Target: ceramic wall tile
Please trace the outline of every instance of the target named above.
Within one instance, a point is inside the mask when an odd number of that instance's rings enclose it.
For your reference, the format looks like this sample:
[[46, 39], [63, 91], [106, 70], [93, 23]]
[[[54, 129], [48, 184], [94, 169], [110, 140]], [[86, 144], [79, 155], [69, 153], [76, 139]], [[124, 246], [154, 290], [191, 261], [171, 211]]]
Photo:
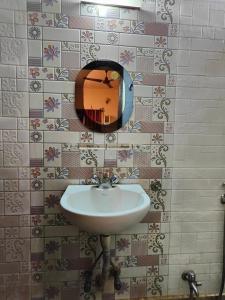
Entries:
[[43, 12], [60, 13], [61, 11], [61, 0], [43, 0], [42, 3], [42, 10]]
[[135, 71], [136, 69], [136, 49], [133, 47], [120, 47], [119, 50], [119, 60], [120, 64], [124, 66], [127, 70], [131, 71]]
[[7, 166], [29, 166], [29, 144], [23, 143], [4, 143], [4, 165]]
[[26, 40], [24, 39], [4, 38], [0, 38], [1, 44], [1, 63], [5, 64], [20, 65], [27, 65], [27, 47]]
[[70, 29], [62, 28], [64, 29], [58, 28], [44, 27], [43, 30], [43, 39], [49, 41], [47, 40], [58, 41], [66, 41], [79, 42], [80, 40], [80, 31], [76, 29]]
[[69, 28], [82, 29], [86, 29], [86, 30], [90, 29], [94, 29], [94, 18], [90, 17], [86, 17], [80, 16], [82, 17], [74, 16], [70, 16], [69, 19]]
[[[204, 270], [210, 260], [220, 261], [218, 253], [220, 237], [218, 233], [222, 219], [219, 203], [212, 203], [211, 198], [220, 198], [220, 180], [209, 180], [213, 177], [224, 178], [217, 169], [222, 169], [224, 123], [222, 98], [224, 94], [223, 88], [224, 66], [222, 58], [224, 33], [222, 29], [224, 5], [200, 0], [193, 1], [144, 1], [140, 11], [115, 7], [107, 7], [85, 4], [70, 0], [28, 0], [26, 9], [26, 1], [4, 0], [0, 3], [0, 28], [1, 42], [0, 75], [2, 79], [0, 84], [2, 107], [0, 121], [1, 156], [0, 189], [5, 191], [0, 193], [0, 227], [6, 227], [5, 231], [0, 231], [6, 251], [0, 251], [1, 274], [22, 272], [18, 280], [30, 281], [23, 273], [30, 273], [31, 267], [33, 277], [32, 298], [70, 299], [75, 292], [83, 299], [82, 279], [78, 280], [78, 269], [87, 269], [91, 262], [90, 256], [84, 253], [88, 249], [87, 236], [79, 235], [76, 227], [70, 226], [59, 210], [58, 202], [62, 192], [69, 183], [78, 184], [89, 183], [93, 172], [107, 172], [119, 175], [122, 183], [140, 183], [152, 198], [151, 210], [142, 222], [112, 239], [112, 254], [122, 267], [122, 290], [115, 292], [112, 280], [108, 282], [104, 294], [96, 293], [96, 299], [127, 299], [185, 293], [176, 283], [185, 263], [190, 260], [192, 268], [198, 272], [206, 272], [209, 277], [210, 287], [203, 287], [204, 292], [216, 293], [215, 282], [219, 272], [218, 265]], [[129, 71], [134, 83], [134, 112], [128, 123], [117, 132], [102, 134], [89, 132], [79, 121], [74, 110], [74, 82], [81, 66], [98, 59], [108, 59], [117, 61]], [[7, 291], [5, 298], [31, 299], [29, 290], [21, 288]], [[151, 190], [151, 183], [156, 180], [162, 181], [162, 188], [157, 194]], [[47, 283], [44, 289], [36, 283], [40, 273]], [[174, 252], [178, 258], [184, 252], [186, 256], [174, 262], [173, 258]], [[206, 254], [199, 263], [198, 257], [200, 252]], [[61, 282], [62, 276], [67, 279], [64, 287]], [[30, 266], [29, 248], [31, 244], [32, 253]], [[32, 222], [31, 237], [27, 230]], [[206, 180], [210, 191], [204, 189]], [[189, 245], [194, 240], [195, 249]], [[68, 258], [66, 262], [62, 259], [64, 255]], [[203, 167], [196, 172], [196, 166]], [[173, 166], [171, 155], [174, 151]], [[209, 231], [213, 228], [214, 237]], [[200, 215], [198, 210], [203, 207]], [[196, 189], [198, 183], [201, 189]], [[188, 209], [193, 211], [184, 213]]]
[[56, 42], [46, 41], [43, 44], [43, 65], [46, 66], [56, 66], [56, 67], [61, 65], [60, 53], [61, 51], [61, 46], [60, 42]]
[[27, 93], [19, 92], [10, 92], [6, 91], [8, 92], [3, 92], [3, 114], [4, 116], [21, 117], [28, 117], [28, 113], [29, 109], [28, 104], [28, 97]]
[[5, 207], [5, 214], [8, 215], [28, 214], [30, 213], [30, 196], [29, 192], [6, 192], [5, 195], [5, 202], [6, 200]]

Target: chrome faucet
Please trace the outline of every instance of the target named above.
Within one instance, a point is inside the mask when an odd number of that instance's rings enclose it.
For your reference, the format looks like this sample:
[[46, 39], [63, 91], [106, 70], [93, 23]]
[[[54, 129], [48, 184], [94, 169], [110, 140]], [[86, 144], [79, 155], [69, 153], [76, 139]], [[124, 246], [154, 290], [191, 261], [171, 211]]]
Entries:
[[96, 187], [103, 189], [113, 188], [112, 187], [113, 185], [118, 183], [119, 181], [119, 177], [116, 175], [112, 175], [110, 178], [108, 175], [104, 175], [101, 177], [96, 176], [98, 175], [93, 175], [91, 179], [92, 183], [96, 184]]
[[198, 286], [201, 286], [202, 284], [196, 280], [196, 275], [194, 271], [186, 271], [182, 273], [182, 279], [188, 282], [190, 291], [190, 300], [194, 299], [194, 297], [198, 298], [199, 296]]

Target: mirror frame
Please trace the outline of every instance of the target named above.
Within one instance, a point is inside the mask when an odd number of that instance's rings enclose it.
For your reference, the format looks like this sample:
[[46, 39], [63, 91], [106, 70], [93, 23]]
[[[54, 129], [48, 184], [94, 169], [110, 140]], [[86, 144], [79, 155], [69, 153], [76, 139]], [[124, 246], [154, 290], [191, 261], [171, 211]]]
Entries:
[[102, 125], [94, 121], [87, 116], [86, 117], [88, 121], [88, 125], [84, 124], [82, 125], [89, 129], [93, 131], [103, 133], [109, 133], [118, 130], [124, 126], [128, 121], [133, 111], [133, 82], [129, 74], [125, 69], [125, 68], [116, 62], [108, 60], [97, 60], [89, 63], [83, 67], [77, 76], [75, 81], [75, 107], [78, 118], [82, 124], [82, 121], [79, 116], [78, 110], [76, 104], [78, 104], [79, 110], [81, 109], [85, 110], [83, 103], [84, 103], [83, 98], [83, 91], [85, 79], [91, 71], [96, 70], [110, 70], [115, 71], [119, 73], [121, 78], [125, 85], [125, 105], [120, 117], [115, 121], [109, 124]]

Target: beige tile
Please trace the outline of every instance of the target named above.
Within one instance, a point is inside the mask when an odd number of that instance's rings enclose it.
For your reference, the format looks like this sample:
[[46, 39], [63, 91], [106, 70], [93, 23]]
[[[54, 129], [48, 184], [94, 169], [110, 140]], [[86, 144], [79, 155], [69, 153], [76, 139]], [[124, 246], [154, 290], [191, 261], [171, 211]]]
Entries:
[[30, 196], [29, 192], [6, 192], [5, 195], [5, 214], [8, 215], [28, 214], [30, 213]]
[[4, 117], [0, 117], [0, 128], [3, 129], [16, 129], [17, 127], [17, 119], [15, 118]]
[[8, 239], [10, 240], [6, 240], [6, 260], [7, 262], [20, 261], [25, 261], [30, 259], [30, 240], [28, 239]]
[[19, 92], [3, 92], [3, 114], [4, 116], [23, 117], [28, 117], [29, 115], [29, 104], [28, 95], [27, 93]]
[[18, 176], [18, 169], [16, 168], [0, 168], [0, 179], [16, 179]]
[[4, 164], [6, 167], [13, 166], [11, 167], [18, 166], [29, 166], [29, 144], [21, 143], [5, 143], [4, 146]]

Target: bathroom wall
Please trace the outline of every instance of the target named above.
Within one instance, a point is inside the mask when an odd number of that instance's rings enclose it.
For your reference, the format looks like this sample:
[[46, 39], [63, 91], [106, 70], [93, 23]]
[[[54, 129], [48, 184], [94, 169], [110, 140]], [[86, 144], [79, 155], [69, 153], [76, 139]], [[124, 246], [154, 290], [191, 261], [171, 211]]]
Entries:
[[173, 172], [170, 229], [169, 270], [168, 294], [182, 294], [187, 290], [186, 285], [180, 278], [182, 271], [186, 269], [194, 269], [203, 285], [200, 289], [200, 293], [209, 294], [218, 293], [221, 279], [222, 267], [223, 214], [224, 208], [220, 203], [220, 195], [225, 192], [222, 186], [225, 176], [225, 120], [224, 116], [225, 106], [225, 59], [224, 52], [225, 26], [224, 22], [225, 10], [225, 1], [180, 1], [179, 33], [177, 38], [172, 41], [175, 55], [177, 60], [176, 89], [173, 164]]
[[[144, 0], [141, 12], [113, 7], [106, 9], [90, 5], [80, 5], [75, 0], [0, 0], [0, 42], [1, 112], [0, 185], [1, 189], [0, 208], [0, 299], [36, 300], [45, 299], [66, 300], [75, 299], [133, 299], [165, 295], [184, 294], [187, 290], [180, 277], [183, 270], [192, 267], [203, 281], [202, 293], [212, 293], [217, 292], [221, 258], [222, 208], [219, 203], [224, 172], [224, 153], [223, 148], [224, 122], [222, 114], [224, 106], [223, 92], [224, 60], [224, 3], [212, 1]], [[90, 183], [91, 174], [104, 172], [119, 174], [121, 182], [140, 183], [152, 198], [151, 211], [141, 223], [125, 232], [112, 237], [112, 257], [121, 266], [122, 290], [115, 292], [110, 280], [103, 293], [93, 290], [89, 296], [83, 293], [83, 271], [88, 268], [100, 249], [97, 237], [80, 231], [65, 219], [59, 206], [60, 196], [68, 184]], [[117, 132], [110, 134], [100, 134], [87, 131], [79, 122], [74, 111], [74, 81], [81, 67], [96, 59], [111, 59], [120, 63], [129, 71], [134, 81], [135, 107], [132, 117], [127, 125]], [[150, 182], [160, 179], [164, 188], [158, 193], [150, 192]]]

